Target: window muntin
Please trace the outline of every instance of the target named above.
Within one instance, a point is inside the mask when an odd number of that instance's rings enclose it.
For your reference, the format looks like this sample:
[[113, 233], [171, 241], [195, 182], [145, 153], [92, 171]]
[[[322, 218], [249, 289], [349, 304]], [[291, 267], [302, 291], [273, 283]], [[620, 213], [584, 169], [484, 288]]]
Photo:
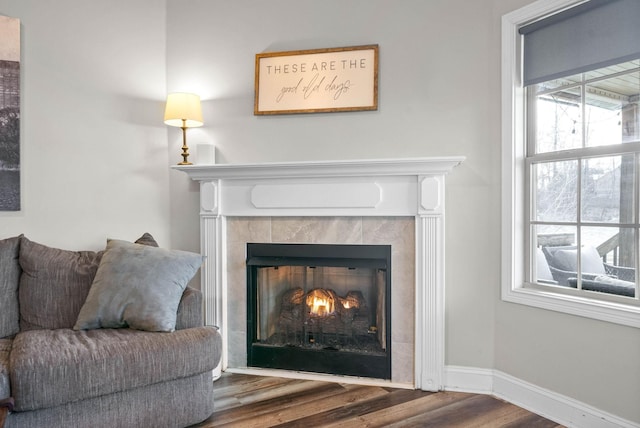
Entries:
[[[565, 291], [599, 299], [625, 299], [637, 305], [639, 295], [635, 275], [638, 265], [638, 249], [637, 182], [640, 153], [638, 95], [640, 91], [640, 61], [635, 60], [576, 75], [535, 84], [527, 88], [528, 109], [527, 156], [524, 163], [528, 166], [530, 212], [527, 218], [530, 248], [530, 282], [549, 287], [559, 292]], [[550, 266], [551, 280], [544, 261]]]

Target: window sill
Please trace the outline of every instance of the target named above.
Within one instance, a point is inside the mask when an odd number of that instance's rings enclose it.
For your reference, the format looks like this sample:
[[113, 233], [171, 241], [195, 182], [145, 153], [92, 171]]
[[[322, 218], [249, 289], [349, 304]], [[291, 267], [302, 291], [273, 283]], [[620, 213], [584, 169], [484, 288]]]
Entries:
[[640, 328], [640, 307], [636, 306], [598, 300], [558, 293], [551, 291], [532, 288], [519, 287], [507, 290], [503, 290], [502, 296], [502, 300], [508, 302], [522, 304], [530, 306], [564, 313], [623, 325], [631, 327]]

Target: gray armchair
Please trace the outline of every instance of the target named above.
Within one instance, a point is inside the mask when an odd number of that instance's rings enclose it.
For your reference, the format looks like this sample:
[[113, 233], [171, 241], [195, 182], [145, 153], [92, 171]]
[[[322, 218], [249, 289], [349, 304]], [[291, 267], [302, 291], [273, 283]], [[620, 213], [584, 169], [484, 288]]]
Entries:
[[616, 278], [626, 281], [635, 282], [635, 269], [630, 267], [617, 266], [604, 262], [603, 264], [607, 274]]
[[[583, 247], [581, 254], [582, 271], [581, 276], [581, 288], [585, 290], [631, 297], [635, 296], [635, 269], [627, 267], [615, 266], [604, 262], [594, 247]], [[554, 247], [549, 246], [541, 248], [554, 281], [559, 285], [573, 288], [577, 288], [577, 246], [560, 246]]]

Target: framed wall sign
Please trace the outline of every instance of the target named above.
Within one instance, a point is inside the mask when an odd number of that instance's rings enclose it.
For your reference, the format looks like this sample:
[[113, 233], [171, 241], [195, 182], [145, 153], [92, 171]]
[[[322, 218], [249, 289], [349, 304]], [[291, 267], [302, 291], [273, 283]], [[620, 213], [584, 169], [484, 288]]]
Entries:
[[254, 115], [304, 113], [349, 111], [378, 110], [378, 45], [360, 46], [266, 53], [256, 54], [255, 65], [255, 86]]

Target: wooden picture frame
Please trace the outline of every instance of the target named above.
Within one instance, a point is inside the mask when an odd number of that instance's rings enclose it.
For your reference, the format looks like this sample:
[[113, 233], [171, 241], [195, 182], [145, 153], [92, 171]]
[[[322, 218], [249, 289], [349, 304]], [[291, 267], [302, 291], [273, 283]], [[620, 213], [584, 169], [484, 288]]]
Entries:
[[328, 112], [375, 110], [378, 108], [378, 44], [346, 47], [264, 53], [256, 54], [255, 63], [255, 84], [254, 115], [261, 115]]

